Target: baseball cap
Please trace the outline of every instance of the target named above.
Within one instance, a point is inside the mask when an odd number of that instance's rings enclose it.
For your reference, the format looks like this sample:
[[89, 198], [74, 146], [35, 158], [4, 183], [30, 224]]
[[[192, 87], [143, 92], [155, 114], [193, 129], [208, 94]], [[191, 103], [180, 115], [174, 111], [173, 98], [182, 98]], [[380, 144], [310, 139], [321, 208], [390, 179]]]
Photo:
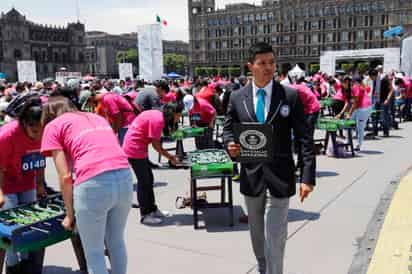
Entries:
[[90, 90], [83, 90], [80, 92], [79, 99], [79, 103], [81, 107], [81, 110], [84, 110], [88, 101], [90, 97], [94, 95]]

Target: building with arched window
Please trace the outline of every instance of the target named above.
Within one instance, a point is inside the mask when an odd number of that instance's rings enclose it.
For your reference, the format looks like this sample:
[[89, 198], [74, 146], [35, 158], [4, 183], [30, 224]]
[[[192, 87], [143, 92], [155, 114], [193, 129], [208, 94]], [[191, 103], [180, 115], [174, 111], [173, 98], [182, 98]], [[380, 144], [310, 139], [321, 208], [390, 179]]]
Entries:
[[17, 81], [17, 61], [22, 60], [31, 60], [36, 61], [37, 78], [40, 80], [49, 77], [55, 77], [56, 68], [66, 67], [68, 71], [85, 72], [85, 60], [84, 55], [85, 45], [85, 25], [78, 22], [76, 23], [70, 23], [65, 27], [60, 27], [36, 24], [27, 20], [26, 17], [13, 8], [9, 12], [1, 14], [0, 21], [0, 71], [6, 73], [10, 81]]

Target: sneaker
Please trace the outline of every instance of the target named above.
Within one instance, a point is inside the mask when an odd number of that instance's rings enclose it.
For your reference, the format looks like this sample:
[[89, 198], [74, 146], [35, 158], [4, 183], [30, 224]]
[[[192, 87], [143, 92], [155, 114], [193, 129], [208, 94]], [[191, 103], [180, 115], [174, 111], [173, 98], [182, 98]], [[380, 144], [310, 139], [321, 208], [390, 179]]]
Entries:
[[354, 149], [354, 151], [360, 151], [360, 146], [358, 144]]
[[232, 177], [232, 181], [239, 181], [240, 180], [240, 176], [241, 175], [237, 174], [233, 176]]
[[154, 217], [158, 218], [162, 218], [169, 217], [172, 215], [167, 211], [162, 211], [158, 209], [155, 212], [151, 213]]
[[142, 217], [141, 222], [142, 224], [149, 225], [155, 225], [160, 224], [164, 221], [162, 219], [155, 216], [153, 211], [153, 213], [148, 214]]

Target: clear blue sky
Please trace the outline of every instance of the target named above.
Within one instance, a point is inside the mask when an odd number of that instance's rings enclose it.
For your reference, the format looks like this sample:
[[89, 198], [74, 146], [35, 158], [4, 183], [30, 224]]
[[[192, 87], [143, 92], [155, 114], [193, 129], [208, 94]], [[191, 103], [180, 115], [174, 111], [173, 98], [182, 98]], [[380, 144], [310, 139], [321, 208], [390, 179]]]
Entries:
[[[168, 22], [168, 26], [163, 29], [164, 38], [170, 40], [181, 40], [188, 41], [188, 31], [187, 0], [78, 0], [80, 9], [80, 21], [86, 24], [86, 30], [99, 30], [114, 34], [130, 32], [136, 32], [137, 26], [143, 24], [154, 23], [157, 14]], [[25, 15], [28, 20], [39, 23], [62, 26], [69, 22], [77, 21], [76, 8], [76, 0], [5, 0], [1, 0], [1, 12], [6, 12], [14, 6], [18, 10]], [[259, 3], [262, 1], [256, 0], [216, 0], [217, 5], [221, 8], [228, 3], [236, 3], [243, 2], [252, 3], [254, 2]]]

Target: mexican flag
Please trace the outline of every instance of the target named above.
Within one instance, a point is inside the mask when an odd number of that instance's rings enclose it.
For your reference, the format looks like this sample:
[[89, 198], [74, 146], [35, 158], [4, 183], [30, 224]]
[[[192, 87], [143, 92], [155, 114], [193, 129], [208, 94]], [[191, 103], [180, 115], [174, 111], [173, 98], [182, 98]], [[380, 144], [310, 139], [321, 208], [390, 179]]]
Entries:
[[157, 23], [159, 23], [163, 25], [163, 26], [167, 26], [167, 21], [160, 18], [161, 17], [157, 15], [156, 18]]

